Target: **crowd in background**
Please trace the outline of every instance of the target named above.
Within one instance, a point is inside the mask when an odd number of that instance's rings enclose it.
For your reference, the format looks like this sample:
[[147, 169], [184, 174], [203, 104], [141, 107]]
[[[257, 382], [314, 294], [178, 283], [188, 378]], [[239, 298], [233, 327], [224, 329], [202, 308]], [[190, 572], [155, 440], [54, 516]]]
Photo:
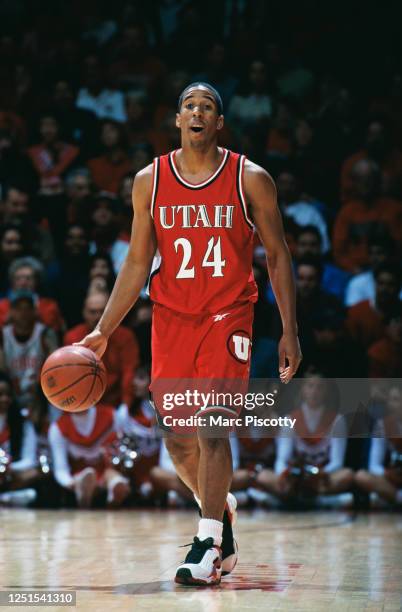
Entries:
[[[150, 3], [126, 1], [21, 2], [0, 2], [0, 449], [0, 503], [33, 483], [38, 503], [69, 503], [69, 495], [86, 508], [100, 490], [108, 506], [154, 500], [156, 491], [175, 500], [189, 498], [161, 447], [146, 393], [151, 360], [150, 339], [152, 307], [145, 291], [110, 340], [104, 359], [109, 384], [101, 405], [80, 416], [62, 415], [45, 402], [37, 380], [43, 361], [56, 347], [78, 341], [97, 324], [128, 248], [132, 219], [131, 189], [135, 173], [158, 156], [180, 146], [180, 132], [174, 127], [178, 95], [191, 80], [207, 80], [220, 91], [224, 105], [225, 124], [219, 144], [243, 153], [269, 171], [275, 180], [287, 239], [293, 259], [297, 290], [297, 316], [304, 359], [299, 376], [402, 378], [402, 307], [401, 296], [402, 204], [402, 70], [394, 9], [378, 14], [368, 2], [364, 8], [364, 28], [345, 2], [323, 9], [320, 4], [234, 0], [201, 3], [182, 0], [161, 0]], [[256, 236], [254, 271], [259, 290], [254, 323], [252, 377], [277, 377], [277, 345], [282, 326], [267, 275], [265, 253]], [[284, 472], [288, 448], [267, 451], [256, 444], [252, 469], [246, 469], [248, 448], [237, 445], [239, 490], [257, 489], [284, 497], [285, 484], [278, 485], [272, 474]], [[395, 502], [397, 493], [374, 486], [368, 474], [385, 479], [378, 456], [370, 473], [369, 446], [350, 441], [336, 470], [360, 469], [358, 482], [345, 470], [334, 490], [379, 490], [382, 497]], [[380, 417], [401, 413], [400, 386], [382, 395]], [[73, 466], [69, 444], [80, 459], [79, 448], [86, 448], [86, 463]], [[398, 434], [384, 426], [396, 452]], [[54, 488], [48, 486], [49, 474], [55, 474]], [[127, 444], [117, 440], [116, 431], [127, 438]]]

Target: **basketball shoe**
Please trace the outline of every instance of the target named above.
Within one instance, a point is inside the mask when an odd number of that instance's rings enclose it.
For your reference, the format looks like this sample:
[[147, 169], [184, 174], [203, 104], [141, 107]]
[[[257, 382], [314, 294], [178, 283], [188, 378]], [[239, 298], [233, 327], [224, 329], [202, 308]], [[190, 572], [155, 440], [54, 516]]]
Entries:
[[188, 585], [208, 586], [218, 585], [221, 580], [221, 548], [214, 544], [214, 539], [209, 537], [202, 541], [196, 536], [193, 541], [191, 548], [185, 559], [184, 563], [179, 566], [176, 573], [175, 582], [179, 584]]
[[[237, 502], [236, 498], [232, 493], [228, 493], [223, 518], [223, 523], [222, 542], [221, 546], [222, 552], [222, 576], [224, 576], [231, 573], [237, 564], [238, 558], [238, 546], [233, 534], [233, 527], [237, 519]], [[200, 500], [195, 496], [194, 496], [198, 505], [200, 506]], [[199, 509], [200, 516], [202, 516], [201, 509]]]

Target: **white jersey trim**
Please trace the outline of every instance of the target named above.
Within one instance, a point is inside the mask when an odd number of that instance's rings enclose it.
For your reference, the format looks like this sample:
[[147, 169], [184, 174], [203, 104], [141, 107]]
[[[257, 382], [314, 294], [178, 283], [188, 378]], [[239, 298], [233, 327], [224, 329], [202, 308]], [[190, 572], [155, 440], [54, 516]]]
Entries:
[[177, 168], [175, 161], [175, 155], [176, 151], [172, 151], [169, 155], [170, 163], [172, 169], [178, 181], [188, 188], [195, 189], [199, 189], [205, 187], [211, 183], [219, 175], [226, 163], [229, 155], [229, 151], [223, 147], [224, 154], [221, 162], [219, 166], [213, 174], [203, 182], [194, 184], [187, 181], [181, 176]]

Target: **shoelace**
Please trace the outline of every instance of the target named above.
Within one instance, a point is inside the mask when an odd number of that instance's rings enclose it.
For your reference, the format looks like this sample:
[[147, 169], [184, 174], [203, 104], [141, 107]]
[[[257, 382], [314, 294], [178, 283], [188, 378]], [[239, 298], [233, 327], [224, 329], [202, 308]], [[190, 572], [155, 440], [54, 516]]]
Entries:
[[181, 547], [186, 547], [190, 546], [192, 547], [186, 556], [185, 562], [195, 563], [199, 563], [203, 557], [206, 551], [214, 546], [213, 538], [208, 538], [202, 541], [195, 535], [193, 542], [183, 545], [178, 546]]

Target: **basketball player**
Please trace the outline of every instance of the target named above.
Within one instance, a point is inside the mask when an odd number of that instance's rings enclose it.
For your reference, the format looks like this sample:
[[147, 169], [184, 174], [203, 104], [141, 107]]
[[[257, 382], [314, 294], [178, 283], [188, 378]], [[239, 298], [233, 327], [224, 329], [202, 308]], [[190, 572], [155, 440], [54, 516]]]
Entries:
[[[297, 370], [301, 359], [295, 315], [295, 293], [290, 257], [285, 240], [273, 181], [265, 170], [236, 153], [217, 146], [217, 137], [224, 124], [222, 100], [218, 92], [207, 83], [193, 83], [185, 88], [179, 99], [176, 123], [181, 132], [181, 148], [159, 158], [136, 175], [133, 187], [134, 219], [130, 247], [103, 315], [95, 330], [80, 343], [102, 356], [112, 332], [136, 301], [154, 263], [151, 276], [150, 295], [154, 303], [152, 337], [153, 364], [151, 391], [160, 379], [221, 379], [246, 380], [249, 373], [253, 307], [258, 295], [252, 273], [253, 233], [255, 227], [269, 256], [268, 267], [282, 319], [283, 335], [279, 344], [280, 378], [286, 384]], [[202, 515], [196, 537], [184, 563], [177, 569], [176, 582], [197, 585], [214, 585], [220, 582], [221, 575], [232, 571], [237, 559], [231, 524], [236, 502], [228, 493], [232, 475], [232, 462], [228, 437], [211, 438], [195, 430], [192, 436], [167, 436], [166, 444], [180, 478], [193, 492], [200, 506]]]

